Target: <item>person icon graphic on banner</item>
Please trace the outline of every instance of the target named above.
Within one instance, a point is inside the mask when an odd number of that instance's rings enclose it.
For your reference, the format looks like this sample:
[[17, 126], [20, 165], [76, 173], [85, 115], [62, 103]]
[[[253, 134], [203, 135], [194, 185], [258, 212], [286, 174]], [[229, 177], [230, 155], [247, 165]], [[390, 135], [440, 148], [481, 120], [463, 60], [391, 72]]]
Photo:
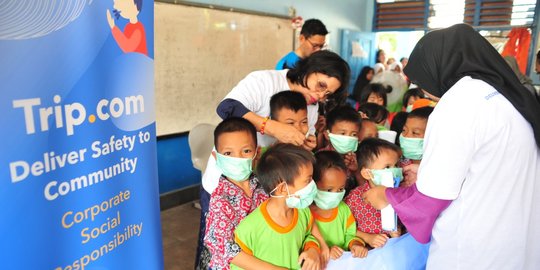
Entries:
[[137, 17], [142, 8], [143, 0], [114, 0], [113, 8], [113, 13], [116, 19], [120, 17], [130, 20], [129, 22], [125, 27], [123, 33], [115, 24], [115, 20], [112, 16], [110, 10], [107, 10], [107, 20], [114, 38], [118, 45], [124, 53], [137, 52], [148, 56], [148, 51], [146, 41], [144, 25], [139, 21]]

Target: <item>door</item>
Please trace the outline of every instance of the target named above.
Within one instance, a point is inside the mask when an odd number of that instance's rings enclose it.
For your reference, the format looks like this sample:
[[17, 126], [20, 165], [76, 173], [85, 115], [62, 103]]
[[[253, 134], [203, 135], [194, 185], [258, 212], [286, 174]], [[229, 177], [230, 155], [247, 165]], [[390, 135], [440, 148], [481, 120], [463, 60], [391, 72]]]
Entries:
[[364, 66], [372, 66], [375, 64], [376, 42], [376, 38], [375, 33], [352, 31], [353, 30], [341, 29], [340, 31], [341, 37], [341, 47], [340, 54], [348, 63], [351, 69], [351, 76], [348, 89], [349, 94], [352, 94], [357, 77]]

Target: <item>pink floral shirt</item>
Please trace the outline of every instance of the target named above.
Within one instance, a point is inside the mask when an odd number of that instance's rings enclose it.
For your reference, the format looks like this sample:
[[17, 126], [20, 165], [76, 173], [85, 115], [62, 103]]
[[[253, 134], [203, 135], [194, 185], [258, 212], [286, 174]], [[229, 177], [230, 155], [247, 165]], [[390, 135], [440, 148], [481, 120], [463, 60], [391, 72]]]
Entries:
[[213, 270], [226, 269], [230, 269], [229, 265], [234, 257], [241, 251], [240, 247], [234, 242], [234, 230], [242, 220], [269, 197], [262, 188], [256, 177], [252, 175], [248, 181], [250, 181], [250, 188], [252, 195], [250, 198], [242, 189], [223, 176], [220, 177], [218, 186], [214, 191], [211, 196], [206, 223], [206, 233], [204, 239], [205, 246], [209, 249], [211, 256], [210, 266]]

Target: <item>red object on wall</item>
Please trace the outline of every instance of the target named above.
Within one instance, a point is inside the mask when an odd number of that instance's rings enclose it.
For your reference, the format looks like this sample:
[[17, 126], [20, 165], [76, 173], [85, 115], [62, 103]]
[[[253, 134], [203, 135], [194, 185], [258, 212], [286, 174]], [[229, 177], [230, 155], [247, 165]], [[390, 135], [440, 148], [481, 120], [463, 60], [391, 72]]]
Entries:
[[513, 28], [508, 35], [509, 39], [503, 49], [502, 56], [512, 56], [516, 58], [520, 71], [525, 75], [527, 66], [528, 54], [530, 45], [531, 35], [528, 28], [520, 27], [522, 28]]

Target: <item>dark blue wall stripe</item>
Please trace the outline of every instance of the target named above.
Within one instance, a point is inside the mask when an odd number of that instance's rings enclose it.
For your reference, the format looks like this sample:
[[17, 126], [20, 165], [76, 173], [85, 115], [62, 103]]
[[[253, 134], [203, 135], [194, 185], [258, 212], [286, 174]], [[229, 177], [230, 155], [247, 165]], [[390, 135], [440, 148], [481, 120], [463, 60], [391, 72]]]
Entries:
[[158, 173], [160, 194], [180, 189], [197, 184], [201, 184], [201, 175], [200, 171], [194, 168], [191, 161], [191, 154], [188, 143], [188, 137], [186, 133], [174, 137], [170, 136], [163, 138], [159, 138], [157, 142]]

